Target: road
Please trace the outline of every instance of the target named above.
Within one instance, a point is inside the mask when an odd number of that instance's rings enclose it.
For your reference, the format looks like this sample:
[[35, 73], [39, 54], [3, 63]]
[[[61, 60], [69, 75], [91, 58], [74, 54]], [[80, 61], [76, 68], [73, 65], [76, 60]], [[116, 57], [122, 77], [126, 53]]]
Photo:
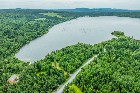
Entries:
[[76, 70], [77, 71], [73, 73], [69, 79], [69, 80], [59, 87], [55, 93], [62, 93], [65, 87], [66, 86], [74, 80], [76, 76], [81, 70], [81, 69], [87, 65], [94, 60], [95, 57], [97, 57], [97, 55], [95, 56], [94, 57], [90, 59], [84, 64], [79, 68]]

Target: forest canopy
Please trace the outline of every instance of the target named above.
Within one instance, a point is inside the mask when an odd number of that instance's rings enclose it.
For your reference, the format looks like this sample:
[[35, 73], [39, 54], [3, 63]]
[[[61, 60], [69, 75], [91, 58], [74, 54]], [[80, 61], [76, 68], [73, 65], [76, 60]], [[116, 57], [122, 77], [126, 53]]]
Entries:
[[[103, 92], [109, 91], [116, 92], [139, 92], [140, 77], [139, 73], [140, 63], [139, 65], [140, 59], [140, 45], [139, 41], [129, 37], [125, 36], [123, 32], [112, 32], [113, 35], [122, 36], [108, 41], [93, 45], [86, 44], [80, 43], [72, 46], [68, 46], [60, 50], [54, 51], [46, 56], [45, 58], [33, 64], [26, 63], [17, 59], [15, 55], [19, 50], [23, 46], [33, 40], [47, 33], [50, 28], [55, 25], [66, 21], [80, 17], [87, 16], [87, 15], [92, 17], [99, 16], [114, 16], [125, 17], [140, 18], [140, 13], [135, 13], [137, 12], [132, 13], [128, 12], [123, 13], [115, 12], [96, 12], [84, 13], [56, 11], [49, 10], [33, 9], [0, 9], [0, 68], [0, 93], [12, 93], [27, 92], [31, 93], [35, 92], [50, 93], [57, 89], [59, 85], [63, 83], [69, 78], [71, 73], [72, 73], [88, 60], [90, 58], [97, 54], [99, 54], [98, 58], [91, 63], [91, 64], [84, 68], [74, 81], [73, 83], [68, 86], [65, 90], [65, 92], [68, 92], [70, 87], [70, 90], [78, 90], [78, 92]], [[13, 75], [19, 76], [19, 81], [13, 84], [10, 84], [6, 81]], [[106, 49], [106, 52], [103, 50]]]
[[126, 36], [125, 37], [123, 32], [113, 31], [115, 32], [111, 32], [119, 37], [120, 38], [115, 38], [111, 40], [104, 42], [101, 43], [101, 45], [107, 50], [104, 52], [99, 52], [98, 57], [92, 62], [89, 65], [82, 69], [82, 70], [77, 76], [75, 80], [65, 88], [64, 93], [76, 93], [74, 89], [72, 91], [71, 87], [73, 86], [76, 87], [81, 91], [84, 93], [139, 93], [140, 91], [140, 61], [139, 57], [140, 49], [140, 40], [136, 40], [132, 38]]

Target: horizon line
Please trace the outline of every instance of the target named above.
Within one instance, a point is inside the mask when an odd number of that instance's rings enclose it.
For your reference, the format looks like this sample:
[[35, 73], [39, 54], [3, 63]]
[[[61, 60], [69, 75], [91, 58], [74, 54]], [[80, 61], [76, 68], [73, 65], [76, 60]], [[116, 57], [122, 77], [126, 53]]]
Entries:
[[22, 8], [18, 7], [16, 8], [0, 8], [0, 10], [5, 9], [37, 9], [46, 10], [50, 10], [63, 9], [81, 9], [79, 8], [83, 9], [81, 8], [86, 9], [114, 9], [127, 10], [140, 10], [140, 9], [134, 9], [120, 8], [108, 8], [110, 7], [106, 8], [102, 7], [98, 8], [89, 8], [87, 7], [88, 8], [84, 7], [70, 8]]

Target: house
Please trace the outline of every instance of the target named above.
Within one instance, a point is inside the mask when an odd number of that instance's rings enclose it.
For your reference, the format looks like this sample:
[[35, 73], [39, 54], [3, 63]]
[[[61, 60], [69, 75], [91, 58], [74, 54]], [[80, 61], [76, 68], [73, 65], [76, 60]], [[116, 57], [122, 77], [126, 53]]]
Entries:
[[13, 75], [6, 81], [10, 84], [12, 84], [16, 83], [16, 81], [20, 78], [14, 74], [15, 75]]

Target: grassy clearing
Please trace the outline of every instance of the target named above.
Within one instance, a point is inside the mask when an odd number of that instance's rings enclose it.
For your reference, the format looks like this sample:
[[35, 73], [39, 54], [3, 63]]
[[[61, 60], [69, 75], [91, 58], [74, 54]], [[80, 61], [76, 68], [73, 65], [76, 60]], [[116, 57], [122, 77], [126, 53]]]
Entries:
[[42, 71], [35, 74], [38, 76], [41, 74], [46, 74], [46, 71]]
[[[54, 63], [53, 61], [52, 66], [59, 70], [63, 70], [64, 69], [60, 68], [59, 63], [55, 62]], [[68, 74], [65, 70], [64, 73], [64, 77], [67, 77]]]
[[82, 92], [75, 84], [71, 84], [73, 85], [69, 86], [69, 93], [82, 93]]
[[64, 18], [62, 16], [57, 13], [51, 12], [47, 12], [49, 13], [39, 13], [45, 15], [52, 17]]
[[34, 20], [37, 20], [35, 21], [40, 20], [45, 20], [47, 18], [39, 18]]
[[59, 67], [59, 63], [55, 62], [53, 62], [52, 65], [54, 67], [58, 69], [59, 70], [63, 70]]

